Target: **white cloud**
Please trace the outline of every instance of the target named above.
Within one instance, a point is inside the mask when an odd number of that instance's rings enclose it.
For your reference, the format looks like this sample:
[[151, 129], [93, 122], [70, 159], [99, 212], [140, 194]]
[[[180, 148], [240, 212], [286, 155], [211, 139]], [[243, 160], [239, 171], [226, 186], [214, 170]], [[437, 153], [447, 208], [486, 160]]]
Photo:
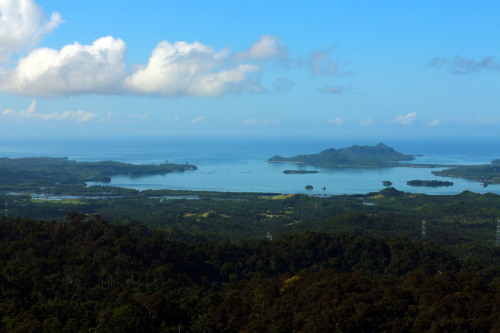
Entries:
[[204, 117], [203, 116], [199, 116], [195, 118], [191, 121], [191, 123], [189, 124], [193, 125], [200, 122], [204, 120]]
[[[17, 63], [0, 66], [0, 92], [12, 93], [32, 97], [51, 97], [84, 94], [115, 94], [156, 95], [170, 97], [188, 96], [203, 97], [215, 97], [230, 92], [250, 91], [255, 93], [266, 91], [257, 81], [255, 73], [259, 72], [265, 62], [276, 60], [283, 63], [289, 60], [288, 49], [278, 36], [263, 35], [245, 51], [233, 52], [228, 49], [219, 51], [198, 42], [179, 41], [175, 42], [161, 41], [152, 52], [148, 63], [129, 66], [125, 63], [126, 45], [123, 40], [109, 36], [96, 39], [91, 45], [83, 45], [77, 42], [58, 49], [46, 48], [36, 48], [44, 35], [54, 30], [62, 21], [60, 14], [56, 12], [48, 18], [34, 0], [0, 0], [0, 61], [9, 59], [11, 54], [18, 52], [28, 53], [18, 59]], [[330, 59], [331, 49], [323, 51], [315, 52], [300, 65], [310, 68], [314, 75], [322, 74], [337, 75], [337, 64]], [[293, 82], [287, 79], [281, 78], [275, 82], [275, 91], [282, 92], [291, 89]], [[343, 87], [324, 88], [328, 93], [342, 93]]]
[[40, 113], [36, 111], [37, 104], [36, 100], [32, 100], [32, 102], [27, 110], [22, 110], [18, 112], [11, 109], [7, 109], [2, 112], [2, 115], [16, 116], [22, 119], [29, 119], [29, 118], [45, 120], [45, 121], [54, 120], [73, 120], [79, 122], [86, 122], [97, 117], [96, 113], [84, 111], [71, 111], [47, 113]]
[[264, 125], [280, 125], [280, 118], [276, 117], [278, 118], [268, 119], [266, 118], [262, 120], [261, 124]]
[[436, 126], [440, 124], [442, 122], [438, 119], [435, 119], [431, 121], [428, 124], [428, 126]]
[[197, 42], [176, 42], [172, 44], [166, 41], [161, 41], [153, 51], [148, 63], [144, 66], [136, 65], [128, 68], [125, 63], [126, 44], [121, 40], [109, 36], [97, 39], [92, 45], [82, 45], [76, 42], [59, 50], [47, 48], [38, 48], [21, 58], [15, 68], [0, 68], [0, 91], [29, 96], [51, 97], [64, 95], [87, 94], [122, 94], [159, 95], [171, 97], [184, 96], [218, 96], [229, 91], [247, 90], [253, 92], [259, 92], [264, 89], [250, 78], [252, 74], [261, 70], [259, 65], [242, 62], [236, 64], [228, 51], [215, 52], [212, 48]]
[[344, 123], [344, 120], [340, 117], [338, 117], [334, 119], [328, 121], [328, 123], [338, 125], [340, 125]]
[[174, 117], [172, 120], [172, 122], [176, 123], [177, 122], [180, 120], [180, 117], [176, 116], [178, 117]]
[[373, 120], [371, 118], [368, 118], [361, 120], [358, 122], [360, 125], [364, 125], [366, 126], [371, 125], [373, 124]]
[[32, 102], [27, 110], [19, 111], [19, 115], [23, 116], [24, 117], [30, 118], [34, 116], [35, 116], [35, 112], [37, 104], [36, 100], [32, 100]]
[[86, 122], [97, 117], [96, 113], [89, 112], [80, 110], [81, 111], [66, 111], [61, 113], [57, 112], [52, 113], [48, 114], [35, 114], [35, 116], [41, 119], [46, 120], [74, 120], [78, 122]]
[[247, 119], [243, 121], [243, 123], [249, 126], [253, 126], [257, 125], [262, 126], [268, 126], [270, 125], [275, 126], [280, 125], [280, 118], [276, 117], [278, 118], [268, 119], [270, 118], [265, 118], [261, 120], [257, 118], [251, 119]]
[[122, 82], [126, 74], [125, 57], [126, 45], [121, 39], [115, 39], [111, 37], [104, 37], [97, 40], [91, 45], [83, 45], [76, 43], [64, 47], [59, 51], [47, 48], [39, 48], [31, 52], [28, 56], [21, 58], [16, 68], [6, 73], [6, 77], [0, 84], [1, 90], [29, 96], [51, 96], [90, 93], [118, 93], [122, 91]]
[[258, 124], [258, 119], [256, 118], [252, 119], [248, 119], [243, 121], [243, 123], [244, 123], [249, 126], [252, 126]]
[[145, 120], [148, 116], [147, 112], [142, 114], [134, 114], [132, 117], [132, 119], [140, 120], [141, 121]]
[[129, 92], [140, 94], [155, 94], [173, 97], [178, 96], [217, 96], [228, 90], [240, 90], [248, 88], [247, 74], [260, 70], [257, 66], [249, 64], [239, 64], [232, 67], [228, 66], [228, 57], [227, 52], [217, 52], [207, 46], [197, 42], [192, 43], [180, 42], [170, 43], [162, 40], [153, 51], [147, 65], [140, 67], [130, 76], [126, 78], [125, 83]]
[[399, 123], [404, 125], [408, 125], [415, 121], [416, 117], [416, 113], [414, 112], [413, 112], [406, 115], [401, 115], [396, 118], [393, 122], [395, 123]]
[[[48, 18], [34, 0], [0, 0], [0, 61], [9, 59], [13, 53], [27, 53], [14, 63], [0, 66], [0, 91], [33, 97], [51, 97], [84, 94], [114, 94], [156, 95], [170, 97], [188, 96], [203, 97], [215, 97], [230, 92], [250, 91], [255, 93], [266, 91], [258, 82], [256, 73], [260, 71], [265, 62], [277, 60], [283, 63], [289, 61], [289, 54], [286, 46], [278, 36], [263, 35], [245, 51], [233, 52], [228, 49], [217, 51], [209, 46], [196, 42], [179, 41], [175, 42], [161, 41], [152, 52], [148, 63], [129, 66], [125, 63], [126, 45], [123, 40], [109, 36], [96, 39], [91, 45], [83, 45], [77, 42], [58, 49], [46, 48], [36, 48], [44, 35], [53, 31], [62, 21], [60, 14], [55, 12]], [[338, 66], [330, 57], [333, 48], [322, 51], [313, 52], [308, 59], [298, 64], [309, 68], [314, 75], [338, 75]], [[278, 93], [292, 89], [293, 82], [280, 77], [273, 86]], [[341, 87], [325, 87], [324, 92], [340, 94], [344, 89]]]
[[288, 53], [286, 47], [282, 42], [278, 36], [262, 35], [258, 41], [252, 44], [250, 48], [245, 52], [240, 52], [235, 54], [235, 59], [240, 60], [247, 60], [268, 61], [274, 59], [283, 61], [288, 59]]
[[42, 9], [32, 0], [0, 0], [0, 61], [6, 61], [13, 52], [21, 52], [25, 50], [36, 46], [41, 40], [45, 34], [49, 33], [57, 27], [62, 21], [60, 14], [56, 12], [52, 14], [49, 21], [45, 20], [45, 15]]

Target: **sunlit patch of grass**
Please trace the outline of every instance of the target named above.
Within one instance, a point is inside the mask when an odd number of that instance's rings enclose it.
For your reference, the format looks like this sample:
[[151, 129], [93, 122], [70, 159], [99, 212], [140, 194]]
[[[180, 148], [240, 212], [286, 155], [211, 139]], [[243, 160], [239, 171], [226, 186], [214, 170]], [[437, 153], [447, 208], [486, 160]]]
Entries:
[[37, 203], [53, 203], [68, 204], [73, 204], [78, 205], [85, 204], [85, 202], [80, 199], [49, 199], [40, 198], [36, 199], [32, 199], [31, 201]]
[[282, 195], [268, 196], [259, 196], [258, 198], [262, 199], [273, 200], [282, 200], [294, 197], [296, 195], [294, 194], [280, 194]]
[[196, 217], [197, 219], [202, 218], [207, 218], [219, 216], [220, 217], [226, 218], [230, 218], [230, 216], [228, 215], [223, 214], [219, 214], [214, 211], [211, 210], [204, 213], [197, 214], [195, 213], [186, 213], [185, 212], [184, 217]]

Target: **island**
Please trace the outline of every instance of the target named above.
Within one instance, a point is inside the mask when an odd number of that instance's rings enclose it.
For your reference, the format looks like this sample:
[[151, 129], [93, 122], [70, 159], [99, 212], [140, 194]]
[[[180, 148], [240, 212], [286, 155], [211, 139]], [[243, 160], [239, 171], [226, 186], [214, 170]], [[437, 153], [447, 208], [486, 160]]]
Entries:
[[479, 182], [483, 184], [500, 184], [500, 160], [496, 159], [489, 164], [480, 165], [458, 166], [451, 168], [439, 171], [433, 171], [432, 173], [439, 176], [457, 178], [462, 178], [470, 180]]
[[429, 180], [409, 180], [411, 181], [407, 181], [407, 185], [414, 186], [437, 187], [450, 186], [454, 186], [454, 183], [449, 181]]
[[322, 151], [316, 154], [299, 155], [291, 157], [285, 157], [276, 155], [268, 159], [268, 163], [294, 163], [307, 164], [322, 167], [387, 167], [402, 166], [397, 162], [414, 160], [414, 156], [404, 154], [396, 151], [392, 148], [382, 143], [372, 146], [360, 146], [356, 145], [346, 148], [337, 149], [331, 148]]
[[390, 181], [384, 180], [386, 181], [382, 181], [382, 184], [385, 186], [391, 186], [394, 184]]
[[313, 190], [313, 186], [311, 185], [307, 185], [306, 184], [305, 189], [309, 191], [312, 190]]
[[313, 174], [318, 173], [318, 171], [312, 170], [284, 170], [283, 173], [286, 174]]

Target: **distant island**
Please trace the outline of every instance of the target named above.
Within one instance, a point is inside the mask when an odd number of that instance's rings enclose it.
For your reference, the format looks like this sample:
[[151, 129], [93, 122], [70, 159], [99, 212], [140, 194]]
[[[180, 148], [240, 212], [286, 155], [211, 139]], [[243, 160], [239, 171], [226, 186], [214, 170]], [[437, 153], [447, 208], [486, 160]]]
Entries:
[[461, 166], [457, 166], [452, 168], [439, 171], [433, 171], [432, 173], [436, 175], [445, 177], [462, 178], [475, 181], [480, 182], [484, 184], [500, 184], [500, 159], [496, 159], [489, 164], [479, 165]]
[[454, 183], [449, 181], [429, 180], [409, 180], [411, 181], [407, 181], [407, 185], [414, 186], [437, 187], [450, 186], [454, 186]]
[[313, 174], [318, 173], [318, 171], [312, 170], [284, 170], [283, 173], [286, 174]]
[[406, 155], [396, 151], [392, 148], [382, 143], [372, 146], [360, 146], [356, 145], [346, 148], [337, 149], [331, 148], [316, 154], [299, 155], [292, 157], [284, 157], [276, 155], [268, 159], [268, 163], [296, 163], [307, 164], [322, 167], [381, 167], [402, 166], [397, 162], [414, 160], [414, 156]]

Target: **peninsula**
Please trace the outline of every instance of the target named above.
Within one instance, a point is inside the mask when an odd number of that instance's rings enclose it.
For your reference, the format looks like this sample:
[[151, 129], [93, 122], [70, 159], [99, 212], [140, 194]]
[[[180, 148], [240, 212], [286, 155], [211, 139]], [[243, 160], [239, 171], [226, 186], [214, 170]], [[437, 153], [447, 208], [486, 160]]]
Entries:
[[462, 178], [487, 184], [500, 184], [500, 160], [496, 159], [489, 164], [480, 165], [458, 166], [452, 168], [439, 171], [433, 171], [432, 173], [436, 175], [445, 177]]
[[296, 163], [307, 164], [322, 167], [383, 167], [402, 166], [397, 162], [414, 160], [414, 156], [406, 155], [396, 151], [392, 148], [382, 143], [373, 146], [360, 146], [356, 145], [346, 148], [337, 149], [331, 148], [327, 149], [316, 154], [299, 155], [292, 157], [284, 157], [276, 155], [268, 159], [268, 163]]
[[0, 190], [8, 190], [12, 191], [44, 188], [51, 187], [58, 185], [83, 184], [87, 182], [110, 182], [112, 176], [119, 175], [140, 176], [158, 174], [165, 174], [175, 172], [182, 172], [188, 170], [197, 170], [196, 166], [189, 164], [175, 164], [165, 163], [157, 165], [137, 165], [112, 161], [90, 162], [78, 162], [64, 158], [38, 157], [30, 157], [28, 158], [0, 158]]

